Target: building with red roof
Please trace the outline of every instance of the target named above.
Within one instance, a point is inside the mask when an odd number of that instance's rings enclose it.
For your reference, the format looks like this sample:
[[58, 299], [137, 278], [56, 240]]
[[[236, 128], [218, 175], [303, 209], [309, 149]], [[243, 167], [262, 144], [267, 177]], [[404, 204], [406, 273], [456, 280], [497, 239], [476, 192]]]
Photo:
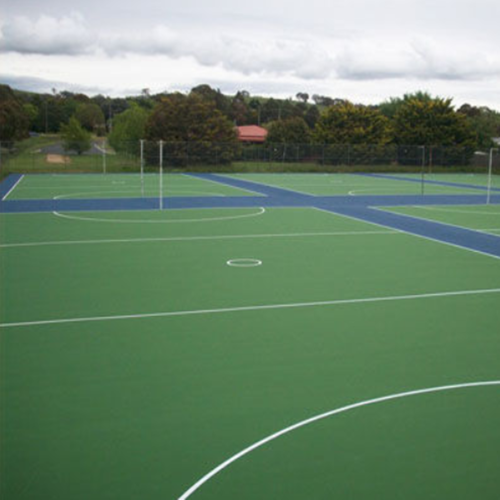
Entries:
[[261, 143], [265, 142], [268, 132], [267, 130], [262, 127], [255, 125], [248, 125], [246, 126], [238, 126], [237, 129], [238, 134], [238, 138], [241, 142], [254, 143]]

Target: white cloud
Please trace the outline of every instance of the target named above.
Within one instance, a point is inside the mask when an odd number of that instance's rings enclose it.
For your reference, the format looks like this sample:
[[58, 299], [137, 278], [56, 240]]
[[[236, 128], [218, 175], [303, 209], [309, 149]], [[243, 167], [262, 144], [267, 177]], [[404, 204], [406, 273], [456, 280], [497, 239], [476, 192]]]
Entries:
[[[215, 85], [228, 92], [242, 88], [264, 94], [288, 97], [299, 91], [348, 98], [368, 102], [421, 89], [467, 99], [468, 95], [488, 103], [500, 102], [500, 53], [496, 50], [500, 40], [500, 32], [480, 4], [499, 10], [497, 3], [489, 0], [434, 0], [429, 10], [430, 0], [383, 0], [383, 5], [365, 0], [338, 0], [334, 2], [289, 0], [281, 6], [267, 0], [258, 0], [250, 7], [223, 0], [215, 0], [209, 5], [196, 0], [184, 0], [182, 4], [168, 0], [147, 0], [140, 4], [117, 7], [113, 0], [97, 8], [101, 0], [74, 1], [72, 5], [84, 14], [61, 15], [64, 0], [48, 0], [42, 3], [31, 0], [16, 0], [11, 7], [11, 15], [22, 14], [16, 17], [3, 19], [0, 28], [0, 47], [3, 73], [15, 77], [64, 82], [74, 86], [109, 89], [109, 94], [122, 94], [128, 89], [149, 87], [153, 91], [186, 90], [199, 83]], [[471, 14], [483, 13], [480, 22]], [[226, 13], [220, 11], [223, 2]]]
[[93, 36], [86, 26], [82, 15], [78, 13], [74, 13], [58, 18], [41, 15], [35, 22], [24, 16], [19, 16], [2, 26], [2, 50], [28, 54], [42, 54], [46, 55], [57, 54], [81, 54], [89, 52], [93, 45]]
[[152, 29], [132, 32], [113, 31], [113, 27], [98, 34], [89, 30], [82, 15], [75, 13], [59, 18], [42, 15], [34, 22], [25, 17], [18, 17], [1, 27], [3, 51], [25, 54], [64, 55], [102, 54], [109, 57], [123, 57], [127, 55], [166, 56], [175, 59], [190, 58], [200, 65], [211, 68], [219, 67], [246, 75], [275, 75], [295, 77], [307, 81], [329, 78], [333, 75], [346, 80], [377, 80], [395, 78], [458, 80], [480, 79], [492, 75], [500, 76], [500, 58], [493, 51], [486, 57], [489, 47], [469, 48], [467, 40], [460, 48], [461, 40], [428, 36], [407, 37], [386, 33], [382, 37], [368, 34], [355, 36], [346, 35], [331, 37], [298, 36], [294, 38], [277, 33], [272, 37], [247, 32], [218, 34], [181, 27], [177, 30], [161, 23]]

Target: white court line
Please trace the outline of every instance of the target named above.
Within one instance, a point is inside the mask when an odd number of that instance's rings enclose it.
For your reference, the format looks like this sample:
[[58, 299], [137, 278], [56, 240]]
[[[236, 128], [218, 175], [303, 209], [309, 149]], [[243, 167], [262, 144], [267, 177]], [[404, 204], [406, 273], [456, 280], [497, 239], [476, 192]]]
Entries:
[[24, 177], [24, 173], [18, 180], [4, 196], [1, 201], [5, 201], [7, 198], [11, 193], [19, 184]]
[[370, 405], [417, 395], [475, 387], [492, 386], [500, 385], [500, 380], [493, 380], [491, 381], [484, 381], [441, 386], [403, 392], [389, 395], [359, 402], [345, 406], [320, 414], [299, 422], [268, 436], [261, 440], [251, 445], [228, 459], [213, 469], [199, 480], [179, 497], [178, 500], [185, 500], [189, 497], [210, 479], [236, 461], [246, 455], [265, 444], [293, 431], [326, 418]]
[[87, 317], [55, 319], [5, 323], [0, 323], [0, 328], [58, 324], [107, 321], [164, 317], [189, 316], [196, 315], [230, 313], [254, 311], [314, 307], [369, 303], [434, 298], [477, 295], [500, 293], [500, 288], [492, 289], [467, 290], [406, 295], [374, 297], [351, 299], [341, 299], [326, 301], [262, 305], [233, 307], [213, 309], [190, 310], [149, 313], [106, 316]]
[[[66, 193], [54, 196], [53, 200], [66, 199], [71, 199], [78, 196], [99, 195], [112, 193], [111, 194], [119, 193], [122, 194], [132, 193], [130, 194], [138, 194], [139, 187], [131, 187], [126, 190], [104, 190], [73, 193]], [[190, 193], [196, 195], [224, 197], [226, 195], [211, 192], [201, 193], [199, 191], [185, 190], [180, 190], [176, 188], [165, 190], [164, 197], [174, 197], [180, 194]], [[154, 187], [150, 187], [146, 190], [148, 194], [154, 195], [156, 192]]]
[[294, 233], [272, 234], [227, 235], [215, 236], [170, 237], [156, 238], [118, 239], [90, 240], [85, 240], [53, 241], [0, 244], [0, 248], [32, 247], [41, 246], [71, 245], [86, 244], [97, 244], [130, 243], [167, 242], [229, 240], [234, 239], [273, 238], [284, 238], [311, 237], [344, 236], [373, 235], [381, 234], [383, 235], [392, 234], [396, 235], [400, 232], [394, 230], [386, 231], [376, 230], [378, 231], [347, 231], [316, 233]]
[[[398, 232], [422, 239], [450, 246], [496, 259], [500, 259], [499, 256], [453, 243], [414, 233], [400, 229], [391, 227], [391, 226], [366, 220], [360, 217], [357, 217], [353, 215], [347, 215], [315, 207], [310, 207], [317, 210], [354, 220], [380, 227], [392, 229]], [[406, 215], [406, 217], [418, 219], [443, 225], [453, 226], [454, 225], [439, 222], [415, 216], [416, 217]], [[387, 213], [393, 213], [397, 215], [405, 216], [404, 214], [392, 212], [374, 207], [369, 207], [372, 209]], [[463, 230], [462, 226], [454, 226]], [[471, 229], [471, 231], [475, 231], [480, 232], [480, 231]]]
[[[491, 215], [496, 216], [500, 215], [500, 212], [477, 211], [469, 210], [452, 209], [434, 206], [427, 206], [413, 205], [412, 208], [427, 210], [440, 212], [451, 213], [470, 214], [487, 215]], [[492, 207], [497, 205], [485, 205], [483, 206]], [[467, 205], [477, 208], [477, 205]]]

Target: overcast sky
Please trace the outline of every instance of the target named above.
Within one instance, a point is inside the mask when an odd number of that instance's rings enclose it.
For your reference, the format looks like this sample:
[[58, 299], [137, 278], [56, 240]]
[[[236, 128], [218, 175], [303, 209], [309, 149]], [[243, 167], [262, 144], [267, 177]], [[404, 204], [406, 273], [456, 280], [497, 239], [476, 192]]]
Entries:
[[121, 0], [0, 0], [0, 81], [16, 88], [35, 91], [66, 90], [115, 96], [135, 94], [148, 87], [152, 92], [187, 90], [204, 82], [230, 95], [244, 89], [255, 95], [293, 97], [298, 92], [325, 95], [370, 104], [420, 89], [444, 97], [453, 97], [456, 107], [465, 102], [500, 109], [500, 0], [271, 0], [136, 0], [127, 4]]

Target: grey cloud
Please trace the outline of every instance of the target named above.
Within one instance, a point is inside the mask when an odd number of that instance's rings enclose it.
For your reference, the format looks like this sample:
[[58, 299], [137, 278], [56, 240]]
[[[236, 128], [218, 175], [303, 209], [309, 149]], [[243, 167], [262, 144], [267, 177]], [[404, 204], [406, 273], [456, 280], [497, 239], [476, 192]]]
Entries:
[[338, 55], [335, 61], [336, 74], [340, 79], [361, 81], [390, 79], [449, 80], [458, 81], [479, 80], [493, 76], [500, 76], [500, 58], [493, 56], [488, 59], [478, 50], [467, 52], [455, 46], [439, 43], [429, 39], [418, 39], [395, 49], [390, 43], [382, 44], [367, 51], [366, 47], [360, 46], [348, 49], [343, 49]]
[[211, 67], [220, 66], [230, 71], [240, 72], [247, 75], [264, 73], [279, 74], [285, 73], [305, 79], [323, 78], [329, 75], [331, 70], [331, 61], [316, 43], [299, 40], [257, 37], [246, 37], [216, 35], [205, 32], [191, 33], [187, 31], [177, 32], [166, 26], [160, 25], [146, 32], [119, 34], [111, 32], [97, 36], [88, 29], [82, 16], [78, 14], [57, 18], [42, 15], [34, 22], [25, 17], [18, 17], [1, 27], [1, 50], [5, 52], [16, 52], [22, 54], [61, 55], [79, 55], [101, 53], [116, 58], [127, 54], [154, 55], [163, 55], [178, 59], [187, 57], [192, 58], [200, 64]]
[[194, 36], [178, 33], [164, 26], [158, 26], [148, 34], [129, 37], [112, 36], [100, 39], [100, 46], [107, 54], [118, 55], [129, 53], [149, 55], [164, 55], [175, 58], [190, 57], [205, 66], [220, 66], [230, 71], [241, 72], [245, 74], [274, 73], [288, 73], [304, 79], [321, 78], [328, 76], [331, 70], [331, 60], [320, 48], [309, 43], [295, 40], [248, 39], [231, 36], [210, 36], [202, 35]]
[[68, 16], [64, 16], [59, 19], [42, 14], [35, 22], [23, 16], [15, 18], [1, 27], [1, 49], [5, 52], [15, 52], [24, 54], [61, 55], [70, 55], [85, 54], [92, 50], [93, 44], [93, 35], [86, 27], [82, 16], [76, 12]]
[[127, 31], [125, 35], [108, 29], [98, 34], [91, 31], [80, 14], [76, 13], [58, 18], [42, 15], [35, 22], [19, 16], [1, 27], [1, 50], [24, 54], [69, 55], [100, 54], [104, 56], [121, 57], [131, 54], [150, 56], [162, 55], [175, 59], [189, 58], [206, 67], [224, 69], [236, 75], [260, 75], [270, 80], [274, 76], [310, 81], [326, 79], [334, 75], [343, 80], [360, 81], [407, 78], [426, 80], [432, 79], [447, 80], [472, 80], [500, 74], [500, 58], [493, 52], [487, 57], [477, 48], [468, 53], [455, 47], [453, 40], [444, 38], [437, 42], [431, 38], [407, 39], [399, 37], [382, 39], [365, 37], [325, 38], [306, 37], [298, 38], [276, 34], [272, 36], [254, 33], [231, 31], [221, 35], [211, 33], [208, 25], [206, 30], [190, 30], [184, 26], [177, 29], [161, 24], [150, 30]]
[[[19, 76], [7, 74], [0, 74], [0, 82], [18, 90], [41, 93], [52, 93], [52, 88], [60, 91], [64, 90], [77, 93], [80, 92], [92, 95], [100, 94], [107, 95], [115, 94], [114, 89], [106, 87], [79, 85], [57, 80], [52, 80], [34, 77], [24, 76]], [[141, 93], [138, 89], [130, 93]]]

